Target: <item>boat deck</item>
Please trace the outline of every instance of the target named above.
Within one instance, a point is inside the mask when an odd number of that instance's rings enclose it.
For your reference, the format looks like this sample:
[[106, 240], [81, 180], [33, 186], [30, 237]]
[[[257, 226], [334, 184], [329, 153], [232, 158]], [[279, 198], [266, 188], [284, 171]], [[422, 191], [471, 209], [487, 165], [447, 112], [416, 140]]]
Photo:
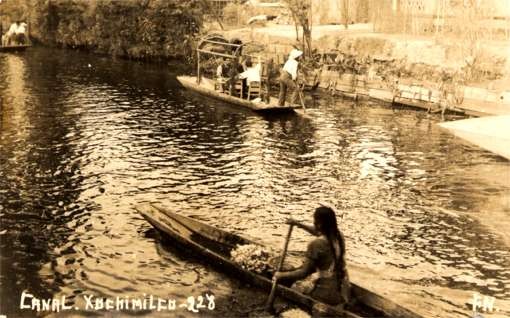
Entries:
[[31, 47], [31, 45], [16, 45], [12, 46], [0, 46], [0, 52], [14, 52], [23, 51], [29, 47]]
[[288, 112], [302, 107], [298, 106], [278, 106], [277, 99], [272, 97], [270, 99], [270, 103], [258, 102], [248, 100], [233, 96], [218, 91], [214, 89], [214, 81], [206, 78], [202, 78], [200, 84], [197, 83], [197, 78], [193, 76], [178, 76], [177, 79], [183, 86], [190, 90], [195, 91], [203, 95], [230, 103], [236, 105], [248, 108], [258, 112]]

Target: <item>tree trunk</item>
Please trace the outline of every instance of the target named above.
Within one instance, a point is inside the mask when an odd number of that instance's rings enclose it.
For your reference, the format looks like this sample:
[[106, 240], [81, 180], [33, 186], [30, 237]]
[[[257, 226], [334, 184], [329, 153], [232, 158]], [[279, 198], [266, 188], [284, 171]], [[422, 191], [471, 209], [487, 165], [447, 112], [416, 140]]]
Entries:
[[342, 0], [342, 16], [345, 29], [348, 29], [349, 19], [349, 0]]

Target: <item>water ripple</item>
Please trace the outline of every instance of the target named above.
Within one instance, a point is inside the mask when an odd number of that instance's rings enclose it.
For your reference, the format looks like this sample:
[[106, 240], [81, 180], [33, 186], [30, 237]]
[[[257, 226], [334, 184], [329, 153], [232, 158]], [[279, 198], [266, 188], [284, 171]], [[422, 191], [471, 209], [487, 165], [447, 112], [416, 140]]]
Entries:
[[[288, 115], [263, 117], [188, 93], [176, 85], [173, 74], [158, 67], [82, 54], [40, 49], [21, 55], [0, 55], [0, 95], [3, 99], [0, 134], [0, 197], [2, 270], [1, 299], [12, 302], [13, 296], [25, 289], [39, 296], [68, 295], [74, 305], [84, 301], [79, 295], [90, 294], [106, 297], [146, 295], [183, 297], [211, 290], [220, 298], [230, 299], [241, 285], [173, 248], [171, 243], [162, 241], [133, 209], [136, 203], [157, 201], [231, 231], [258, 238], [279, 248], [286, 232], [284, 219], [291, 217], [309, 222], [313, 210], [321, 200], [334, 203], [344, 214], [341, 225], [346, 237], [350, 265], [376, 272], [365, 280], [381, 284], [405, 305], [414, 306], [409, 296], [418, 296], [433, 309], [420, 309], [432, 316], [454, 316], [465, 312], [466, 291], [475, 291], [501, 299], [510, 298], [510, 255], [508, 233], [508, 182], [497, 176], [510, 175], [508, 162], [475, 147], [461, 143], [436, 127], [434, 119], [425, 119], [415, 112], [395, 111], [381, 107], [325, 99], [307, 112], [307, 116]], [[310, 237], [296, 230], [290, 248], [295, 251], [304, 249]], [[249, 307], [251, 296], [259, 294], [252, 290], [243, 303]], [[235, 310], [228, 304], [219, 314]], [[17, 312], [15, 306], [8, 305], [7, 312]]]

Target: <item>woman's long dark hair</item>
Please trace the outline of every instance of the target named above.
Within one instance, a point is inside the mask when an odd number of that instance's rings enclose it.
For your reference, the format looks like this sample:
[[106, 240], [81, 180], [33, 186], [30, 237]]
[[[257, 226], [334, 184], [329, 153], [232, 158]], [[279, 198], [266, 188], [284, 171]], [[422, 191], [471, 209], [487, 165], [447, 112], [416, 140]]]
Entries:
[[[333, 256], [334, 262], [334, 267], [337, 281], [340, 283], [344, 278], [345, 274], [344, 265], [345, 246], [345, 242], [343, 236], [338, 229], [337, 221], [335, 213], [330, 207], [321, 206], [315, 210], [314, 216], [315, 222], [320, 227], [320, 231], [326, 236]], [[335, 242], [339, 245], [340, 255], [337, 256], [335, 247], [334, 246]], [[338, 284], [338, 288], [341, 289], [341, 284]]]

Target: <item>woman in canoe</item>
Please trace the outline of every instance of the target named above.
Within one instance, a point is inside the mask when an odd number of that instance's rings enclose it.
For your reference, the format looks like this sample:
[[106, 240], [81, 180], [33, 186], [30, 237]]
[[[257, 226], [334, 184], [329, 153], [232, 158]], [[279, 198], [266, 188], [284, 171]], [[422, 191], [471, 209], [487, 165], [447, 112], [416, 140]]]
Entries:
[[312, 226], [302, 224], [295, 220], [289, 219], [287, 223], [301, 228], [319, 237], [308, 243], [305, 261], [301, 267], [293, 271], [281, 272], [276, 272], [273, 278], [283, 283], [293, 283], [297, 280], [303, 279], [307, 277], [312, 279], [310, 286], [299, 286], [299, 282], [295, 284], [299, 288], [305, 293], [314, 298], [330, 305], [347, 304], [349, 295], [349, 282], [346, 268], [345, 257], [345, 240], [338, 228], [335, 212], [331, 207], [321, 206], [315, 210], [314, 217], [314, 225]]

